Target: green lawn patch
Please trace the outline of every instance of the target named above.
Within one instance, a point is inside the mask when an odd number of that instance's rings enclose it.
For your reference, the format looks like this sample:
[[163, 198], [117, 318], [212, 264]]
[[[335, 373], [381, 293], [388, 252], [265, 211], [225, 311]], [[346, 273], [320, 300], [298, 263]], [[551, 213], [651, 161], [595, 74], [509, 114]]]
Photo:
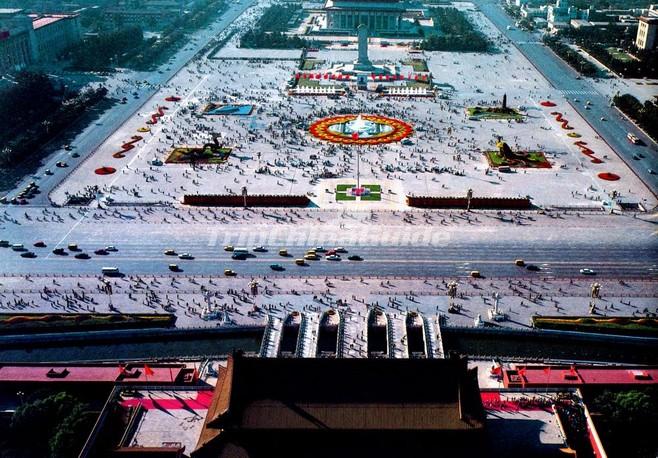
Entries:
[[467, 115], [470, 117], [474, 117], [480, 119], [507, 120], [511, 119], [515, 120], [519, 120], [523, 119], [523, 115], [513, 108], [491, 107], [480, 107], [476, 106], [467, 108]]
[[514, 158], [508, 158], [504, 156], [498, 151], [485, 151], [485, 155], [491, 167], [498, 167], [505, 166], [519, 168], [551, 168], [551, 164], [546, 158], [543, 152], [537, 151], [523, 152], [515, 153]]
[[429, 72], [429, 69], [426, 60], [422, 59], [407, 59], [409, 60], [405, 60], [402, 62], [405, 66], [406, 65], [412, 66], [414, 71], [417, 72]]
[[301, 66], [301, 70], [307, 71], [317, 69], [323, 62], [324, 64], [324, 60], [310, 58], [308, 59], [304, 59], [304, 60]]
[[613, 47], [609, 47], [605, 49], [607, 50], [607, 52], [615, 59], [621, 62], [632, 62], [633, 60], [626, 52], [620, 51], [617, 48]]
[[643, 336], [650, 336], [654, 337], [658, 336], [658, 318], [614, 317], [578, 316], [567, 317], [555, 316], [533, 316], [532, 320], [534, 328], [598, 333]]
[[220, 164], [226, 162], [231, 154], [232, 148], [228, 147], [217, 147], [213, 145], [205, 145], [202, 147], [177, 147], [173, 149], [165, 161], [166, 163], [185, 164], [193, 162], [199, 164]]
[[[353, 201], [357, 200], [356, 196], [352, 196], [348, 194], [348, 190], [356, 186], [355, 184], [337, 184], [336, 187], [336, 201]], [[359, 196], [358, 200], [365, 201], [381, 201], [381, 185], [375, 184], [367, 184], [365, 185], [361, 185], [365, 188], [370, 190], [370, 194], [365, 196]]]

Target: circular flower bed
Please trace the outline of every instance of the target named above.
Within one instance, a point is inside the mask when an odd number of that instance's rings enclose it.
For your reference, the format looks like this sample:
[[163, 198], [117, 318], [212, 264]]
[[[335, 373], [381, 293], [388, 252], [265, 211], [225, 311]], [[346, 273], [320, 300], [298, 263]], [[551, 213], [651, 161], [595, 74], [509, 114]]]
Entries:
[[609, 181], [616, 181], [620, 179], [620, 176], [616, 174], [608, 172], [603, 172], [598, 174], [598, 178]]
[[108, 175], [112, 174], [116, 172], [116, 169], [112, 167], [106, 166], [102, 167], [101, 167], [95, 170], [95, 173], [99, 175]]
[[413, 128], [407, 123], [397, 119], [376, 115], [361, 115], [361, 119], [371, 125], [375, 125], [379, 128], [377, 132], [364, 135], [349, 130], [339, 128], [343, 125], [346, 125], [358, 119], [358, 115], [351, 114], [324, 118], [316, 121], [310, 126], [309, 131], [316, 138], [334, 143], [362, 145], [372, 145], [390, 143], [402, 140], [413, 132]]

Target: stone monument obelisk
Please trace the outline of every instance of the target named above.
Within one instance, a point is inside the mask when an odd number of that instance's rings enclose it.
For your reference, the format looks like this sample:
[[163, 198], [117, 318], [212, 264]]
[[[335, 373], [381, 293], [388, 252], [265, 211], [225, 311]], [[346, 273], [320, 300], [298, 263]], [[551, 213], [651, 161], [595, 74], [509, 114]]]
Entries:
[[357, 27], [358, 41], [358, 58], [354, 66], [354, 70], [365, 71], [370, 71], [373, 67], [373, 66], [368, 57], [368, 29], [365, 24], [361, 24]]

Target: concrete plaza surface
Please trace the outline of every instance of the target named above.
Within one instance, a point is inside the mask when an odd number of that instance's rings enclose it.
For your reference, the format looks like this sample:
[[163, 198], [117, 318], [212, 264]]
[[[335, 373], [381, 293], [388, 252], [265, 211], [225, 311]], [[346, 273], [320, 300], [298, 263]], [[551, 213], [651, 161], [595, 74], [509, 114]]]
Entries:
[[[502, 35], [480, 11], [468, 11], [472, 20], [497, 43], [498, 52], [490, 54], [427, 52], [422, 56], [447, 99], [384, 99], [360, 91], [353, 97], [330, 100], [326, 98], [296, 98], [288, 95], [284, 86], [299, 68], [298, 52], [263, 50], [245, 50], [236, 47], [238, 32], [214, 58], [202, 57], [192, 60], [111, 136], [49, 196], [55, 203], [64, 204], [68, 195], [80, 193], [93, 184], [101, 187], [103, 194], [121, 203], [178, 203], [184, 194], [239, 193], [244, 185], [250, 194], [307, 194], [321, 208], [360, 207], [365, 203], [336, 201], [334, 191], [336, 184], [355, 182], [357, 157], [353, 148], [336, 147], [313, 138], [306, 129], [314, 120], [344, 111], [371, 113], [400, 118], [415, 128], [411, 146], [396, 144], [360, 148], [362, 183], [381, 184], [383, 191], [381, 202], [368, 202], [368, 209], [404, 209], [406, 194], [461, 196], [471, 187], [477, 196], [519, 197], [529, 195], [535, 204], [598, 208], [614, 189], [624, 199], [653, 208], [657, 199], [628, 167], [514, 46], [501, 39]], [[483, 152], [494, 148], [497, 136], [503, 137], [514, 150], [543, 150], [553, 167], [549, 169], [517, 169], [515, 173], [501, 173], [489, 167]], [[201, 145], [212, 141], [213, 134], [234, 151], [225, 164], [191, 167], [187, 164], [152, 165], [153, 159], [164, 162], [174, 146]], [[469, 120], [465, 109], [473, 105], [499, 105], [505, 93], [510, 106], [523, 108], [524, 122]], [[386, 46], [373, 40], [369, 50], [372, 61], [380, 63], [399, 63], [411, 57], [408, 46]], [[200, 112], [208, 102], [248, 103], [255, 107], [250, 116], [203, 116]], [[310, 54], [323, 62], [323, 68], [333, 63], [351, 62], [357, 55], [353, 46], [346, 48], [327, 48]], [[257, 19], [258, 6], [226, 29], [242, 31]], [[594, 165], [573, 141], [584, 141], [603, 163]], [[135, 135], [142, 137], [122, 159], [112, 157]], [[563, 130], [550, 112], [561, 112], [574, 130]], [[604, 181], [596, 175], [609, 171], [622, 177], [617, 182]], [[106, 165], [117, 169], [115, 174], [100, 176], [93, 171]], [[160, 107], [167, 107], [155, 125], [145, 124]], [[539, 102], [550, 99], [558, 105], [550, 108], [542, 107]], [[318, 178], [326, 170], [338, 176], [334, 179]], [[171, 95], [182, 98], [177, 103], [164, 100]], [[576, 140], [565, 135], [575, 131], [582, 136]], [[138, 133], [142, 127], [150, 127], [150, 132]], [[505, 76], [490, 78], [491, 73]], [[257, 61], [272, 58], [285, 60]]]
[[[499, 293], [499, 309], [509, 317], [499, 325], [528, 329], [533, 315], [588, 315], [591, 299], [589, 295], [592, 278], [574, 279], [459, 279], [455, 304], [461, 307], [459, 314], [448, 313], [447, 279], [424, 278], [364, 277], [249, 278], [233, 278], [194, 276], [130, 276], [112, 279], [93, 276], [34, 276], [0, 276], [0, 311], [16, 313], [116, 312], [127, 313], [174, 313], [177, 317], [177, 327], [193, 327], [247, 325], [265, 325], [267, 315], [283, 319], [294, 310], [317, 315], [331, 307], [361, 318], [364, 323], [368, 308], [377, 305], [389, 314], [402, 329], [407, 311], [418, 311], [435, 320], [440, 315], [445, 316], [447, 325], [472, 327], [477, 316], [487, 321], [487, 310], [493, 306], [493, 293]], [[623, 281], [600, 279], [602, 299], [596, 300], [596, 316], [643, 316], [649, 313], [658, 313], [658, 302], [656, 294], [656, 280], [631, 280]], [[112, 284], [112, 295], [104, 291], [105, 280]], [[258, 283], [256, 294], [252, 294], [250, 284], [255, 279]]]

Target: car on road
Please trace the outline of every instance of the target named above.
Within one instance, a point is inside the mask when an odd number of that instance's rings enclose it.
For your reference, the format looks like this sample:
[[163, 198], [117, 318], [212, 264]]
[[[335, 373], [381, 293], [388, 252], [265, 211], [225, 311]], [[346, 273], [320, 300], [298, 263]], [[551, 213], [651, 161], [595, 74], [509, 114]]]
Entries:
[[604, 117], [601, 117], [600, 120], [602, 121], [606, 121], [608, 120]]
[[52, 250], [52, 253], [56, 255], [66, 255], [65, 249], [60, 247]]
[[76, 152], [73, 152], [71, 155], [72, 158], [76, 158], [80, 157], [80, 154]]
[[179, 259], [187, 260], [191, 260], [195, 258], [189, 253], [182, 253], [178, 255]]
[[322, 246], [318, 246], [312, 249], [313, 250], [316, 252], [321, 253], [328, 251]]
[[117, 252], [118, 250], [115, 246], [111, 245], [105, 247], [105, 250], [109, 252]]
[[223, 247], [224, 251], [226, 251], [230, 252], [234, 251], [234, 246], [230, 245], [227, 245]]
[[337, 247], [333, 250], [337, 253], [347, 253], [348, 251], [343, 247]]
[[248, 258], [248, 254], [246, 253], [233, 253], [231, 257], [232, 259], [237, 260], [245, 260]]
[[38, 256], [34, 253], [35, 252], [30, 251], [25, 251], [20, 254], [21, 257], [26, 258], [34, 258]]
[[0, 247], [2, 247], [6, 248], [10, 246], [10, 244], [8, 240], [0, 240]]
[[595, 275], [596, 273], [595, 271], [589, 268], [582, 268], [581, 270], [580, 268], [580, 273], [584, 275]]
[[178, 265], [176, 264], [169, 264], [168, 267], [169, 270], [175, 272], [181, 271]]
[[50, 169], [46, 169], [44, 172], [45, 175], [53, 175], [53, 173]]
[[637, 136], [632, 133], [628, 132], [630, 133], [627, 133], [627, 139], [632, 143], [638, 145], [636, 144], [640, 144], [640, 140]]
[[328, 256], [327, 255], [326, 259], [332, 261], [340, 261], [341, 259], [341, 257], [339, 255], [333, 254]]
[[19, 243], [14, 243], [16, 244], [12, 244], [11, 247], [13, 251], [26, 251], [26, 250], [23, 244]]
[[77, 244], [75, 243], [69, 243], [67, 246], [70, 251], [79, 251], [79, 248]]
[[45, 242], [41, 241], [37, 241], [32, 245], [35, 247], [42, 248], [46, 247], [46, 246]]
[[522, 267], [525, 266], [525, 261], [522, 259], [516, 259], [515, 261], [515, 265], [518, 266]]
[[90, 259], [90, 257], [87, 253], [81, 252], [82, 253], [77, 253], [75, 256], [76, 259]]
[[109, 252], [107, 250], [103, 249], [98, 249], [93, 252], [97, 255], [109, 255]]
[[267, 249], [263, 246], [255, 246], [254, 248], [253, 246], [253, 251], [256, 252], [267, 252]]
[[227, 276], [235, 276], [237, 275], [236, 272], [230, 269], [225, 269], [224, 271], [224, 275]]
[[470, 277], [475, 278], [480, 278], [481, 276], [481, 275], [480, 271], [474, 270], [469, 273]]
[[282, 271], [286, 269], [280, 264], [276, 263], [277, 264], [272, 264], [269, 266], [271, 270], [278, 271]]
[[357, 255], [350, 255], [348, 258], [348, 260], [353, 261], [361, 261], [364, 259], [361, 256]]
[[164, 252], [164, 254], [169, 256], [173, 256], [177, 255], [176, 251], [173, 249], [166, 249]]
[[306, 265], [305, 259], [296, 259], [295, 261], [295, 265], [296, 264], [300, 266], [302, 266]]
[[541, 270], [539, 266], [532, 264], [528, 264], [526, 267], [527, 270], [535, 272]]
[[652, 175], [655, 175], [656, 173], [653, 169], [649, 168], [648, 170], [647, 168], [648, 173]]
[[278, 254], [281, 256], [286, 257], [290, 256], [287, 250], [288, 249], [283, 248], [281, 249], [279, 249]]
[[58, 161], [56, 164], [57, 167], [63, 168], [68, 167], [67, 163], [63, 161]]
[[64, 144], [64, 148], [66, 151], [70, 151], [72, 150], [72, 146], [70, 144], [66, 144], [65, 146]]
[[305, 254], [304, 257], [305, 260], [314, 260], [314, 261], [319, 259], [318, 255], [316, 254]]

